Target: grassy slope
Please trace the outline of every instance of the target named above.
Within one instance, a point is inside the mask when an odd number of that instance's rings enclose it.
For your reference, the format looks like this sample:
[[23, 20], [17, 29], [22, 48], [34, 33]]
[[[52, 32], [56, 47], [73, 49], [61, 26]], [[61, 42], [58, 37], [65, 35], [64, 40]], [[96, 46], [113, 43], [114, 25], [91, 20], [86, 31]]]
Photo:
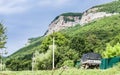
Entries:
[[38, 49], [41, 43], [44, 38], [45, 37], [41, 37], [38, 39], [37, 37], [37, 40], [33, 41], [31, 42], [33, 43], [29, 43], [31, 44], [20, 49], [11, 55], [10, 56], [9, 55], [7, 59], [11, 58], [15, 58], [24, 57], [26, 55], [32, 55], [33, 51], [34, 53], [36, 49]]
[[116, 15], [114, 16], [109, 17], [105, 17], [101, 19], [99, 19], [97, 20], [87, 24], [83, 26], [78, 25], [72, 28], [72, 27], [69, 28], [64, 30], [64, 31], [61, 32], [68, 34], [70, 37], [77, 35], [91, 33], [89, 32], [93, 33], [91, 32], [98, 34], [96, 32], [100, 31], [101, 32], [106, 32], [104, 31], [109, 32], [110, 35], [108, 36], [110, 37], [114, 36], [113, 37], [117, 35], [117, 34], [120, 30], [120, 24], [119, 19], [120, 21], [120, 15]]
[[[106, 17], [105, 17], [101, 19], [99, 19], [95, 21], [85, 25], [86, 26], [80, 26], [78, 25], [72, 28], [69, 28], [63, 31], [62, 32], [68, 35], [72, 38], [74, 36], [80, 36], [84, 38], [87, 38], [91, 36], [89, 35], [95, 35], [100, 42], [101, 44], [98, 45], [100, 46], [96, 46], [95, 50], [94, 48], [95, 53], [96, 51], [100, 53], [102, 53], [102, 52], [105, 48], [106, 47], [106, 43], [108, 43], [115, 40], [115, 38], [120, 36], [120, 15], [114, 15], [116, 16]], [[120, 42], [120, 41], [118, 41], [116, 42]]]

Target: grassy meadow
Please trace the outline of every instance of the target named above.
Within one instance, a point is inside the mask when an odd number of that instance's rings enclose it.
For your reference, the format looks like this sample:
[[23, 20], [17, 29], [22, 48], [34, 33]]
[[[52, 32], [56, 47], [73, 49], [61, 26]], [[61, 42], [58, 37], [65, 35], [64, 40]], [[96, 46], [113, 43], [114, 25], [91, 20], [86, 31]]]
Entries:
[[90, 69], [88, 70], [74, 69], [73, 69], [59, 70], [61, 69], [57, 70], [53, 70], [55, 71], [49, 70], [44, 70], [40, 71], [42, 70], [36, 71], [2, 71], [1, 70], [0, 75], [120, 75], [120, 71], [119, 71], [115, 69], [100, 70], [94, 69], [95, 70]]

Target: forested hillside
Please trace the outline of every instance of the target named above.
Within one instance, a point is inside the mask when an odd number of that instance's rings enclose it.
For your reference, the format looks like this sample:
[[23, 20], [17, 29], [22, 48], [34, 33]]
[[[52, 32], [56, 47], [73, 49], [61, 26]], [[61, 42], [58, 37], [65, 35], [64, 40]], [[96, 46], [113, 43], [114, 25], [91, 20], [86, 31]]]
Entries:
[[[88, 52], [96, 52], [102, 54], [106, 47], [106, 44], [109, 43], [112, 45], [117, 44], [119, 41], [120, 43], [120, 15], [118, 15], [120, 14], [108, 17], [104, 17], [100, 19], [94, 20], [94, 21], [84, 25], [85, 26], [80, 26], [79, 24], [73, 27], [70, 27], [68, 28], [47, 36], [40, 37], [31, 42], [31, 44], [17, 51], [17, 52], [6, 58], [6, 65], [8, 69], [13, 70], [28, 70], [32, 69], [32, 57], [36, 50], [40, 55], [43, 55], [43, 57], [42, 56], [38, 58], [38, 64], [35, 66], [38, 66], [37, 69], [51, 69], [52, 67], [52, 62], [51, 53], [49, 53], [51, 49], [50, 47], [52, 44], [52, 38], [54, 35], [55, 39], [55, 46], [56, 44], [55, 53], [55, 66], [56, 68], [60, 68], [62, 66], [67, 65], [71, 62], [70, 66], [75, 66], [76, 61], [79, 60], [82, 54]], [[100, 7], [99, 11], [112, 12], [113, 12], [113, 10], [118, 13], [120, 12], [119, 9], [118, 5], [120, 1], [116, 2], [117, 1], [108, 4], [97, 6], [95, 7]], [[44, 56], [46, 58], [43, 60], [41, 60]], [[114, 9], [116, 8], [117, 10]], [[109, 7], [111, 8], [108, 8]], [[51, 55], [48, 55], [49, 54]]]
[[120, 0], [116, 1], [110, 3], [97, 6], [94, 6], [98, 8], [99, 8], [98, 12], [102, 12], [113, 13], [120, 13]]
[[[119, 39], [120, 33], [120, 24], [119, 19], [120, 21], [120, 15], [115, 15], [117, 16], [106, 17], [102, 19], [97, 20], [91, 23], [87, 24], [84, 26], [77, 25], [74, 27], [66, 29], [60, 32], [53, 34], [56, 35], [56, 39], [57, 50], [55, 51], [59, 51], [56, 53], [58, 53], [56, 57], [56, 67], [60, 67], [66, 60], [73, 60], [74, 62], [79, 59], [82, 54], [88, 52], [93, 52], [102, 53], [102, 52], [105, 48], [106, 47], [106, 43], [111, 43], [113, 45], [120, 41], [120, 37]], [[11, 67], [14, 71], [15, 70], [14, 68], [18, 67], [18, 70], [27, 69], [31, 69], [32, 55], [32, 53], [36, 51], [36, 50], [41, 52], [40, 53], [44, 52], [44, 53], [49, 49], [49, 45], [52, 45], [52, 35], [51, 35], [44, 37], [43, 41], [41, 40], [34, 43], [24, 48], [23, 48], [17, 52], [7, 58], [7, 64], [6, 62], [7, 67]], [[51, 63], [50, 61], [46, 62], [46, 64]], [[72, 55], [72, 57], [70, 57], [68, 56]], [[76, 56], [73, 55], [76, 54]], [[63, 61], [59, 61], [62, 60], [64, 60]], [[68, 50], [68, 54], [67, 52]], [[50, 58], [49, 60], [51, 60]], [[43, 69], [45, 69], [44, 67]], [[69, 54], [70, 52], [70, 55]]]

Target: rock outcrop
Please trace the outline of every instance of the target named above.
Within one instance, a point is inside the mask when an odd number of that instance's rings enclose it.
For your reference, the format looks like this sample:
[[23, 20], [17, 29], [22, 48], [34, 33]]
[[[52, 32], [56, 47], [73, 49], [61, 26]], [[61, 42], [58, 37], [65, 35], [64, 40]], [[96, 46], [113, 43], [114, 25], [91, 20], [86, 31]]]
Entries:
[[49, 35], [50, 34], [54, 31], [56, 32], [66, 28], [74, 26], [78, 24], [82, 25], [82, 26], [86, 24], [87, 23], [91, 22], [97, 19], [105, 17], [115, 15], [119, 13], [110, 13], [104, 12], [100, 12], [97, 10], [101, 8], [92, 8], [88, 10], [83, 13], [84, 14], [79, 13], [80, 14], [82, 15], [79, 15], [78, 16], [78, 12], [76, 16], [75, 14], [77, 13], [72, 13], [72, 15], [69, 15], [69, 13], [64, 14], [66, 15], [61, 15], [56, 18], [55, 17], [55, 21], [54, 19], [51, 24], [49, 26], [48, 30], [45, 34], [45, 35]]
[[69, 16], [59, 15], [61, 16], [57, 16], [59, 17], [53, 21], [52, 22], [49, 26], [48, 30], [46, 34], [46, 35], [51, 34], [54, 30], [56, 32], [62, 29], [66, 29], [65, 28], [74, 26], [79, 23], [80, 23], [81, 16], [73, 16], [69, 15], [71, 16], [67, 15]]
[[101, 12], [97, 12], [98, 8], [93, 8], [91, 9], [87, 10], [89, 11], [84, 12], [84, 15], [83, 13], [82, 17], [80, 21], [80, 25], [84, 25], [85, 24], [93, 21], [99, 18], [107, 17], [110, 16], [118, 14], [119, 13], [111, 13]]

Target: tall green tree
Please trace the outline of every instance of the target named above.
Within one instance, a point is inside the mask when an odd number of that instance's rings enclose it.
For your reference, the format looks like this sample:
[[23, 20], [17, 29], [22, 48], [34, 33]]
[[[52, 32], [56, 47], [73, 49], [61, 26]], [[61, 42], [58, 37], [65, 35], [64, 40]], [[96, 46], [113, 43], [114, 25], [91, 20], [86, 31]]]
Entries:
[[73, 37], [70, 41], [70, 47], [71, 49], [75, 49], [79, 54], [79, 56], [80, 58], [83, 52], [84, 52], [85, 44], [85, 39], [79, 36], [77, 36]]
[[7, 37], [6, 36], [5, 31], [6, 33], [6, 28], [4, 27], [2, 23], [0, 23], [0, 48], [2, 48], [0, 49], [5, 48], [6, 40]]
[[[2, 53], [2, 49], [5, 48], [6, 40], [6, 34], [5, 33], [6, 29], [3, 25], [3, 24], [0, 23], [0, 53]], [[2, 63], [4, 62], [0, 61], [0, 66], [1, 64], [0, 70], [3, 70], [3, 67], [6, 67], [2, 65], [4, 64]], [[0, 59], [2, 59], [2, 55], [0, 55]]]
[[45, 52], [49, 49], [49, 45], [52, 45], [53, 41], [53, 35], [55, 38], [55, 44], [60, 47], [60, 46], [64, 46], [68, 45], [69, 39], [68, 41], [67, 36], [59, 32], [55, 32], [55, 33], [48, 36], [46, 36], [45, 41], [44, 39], [40, 47], [41, 48], [43, 52]]

